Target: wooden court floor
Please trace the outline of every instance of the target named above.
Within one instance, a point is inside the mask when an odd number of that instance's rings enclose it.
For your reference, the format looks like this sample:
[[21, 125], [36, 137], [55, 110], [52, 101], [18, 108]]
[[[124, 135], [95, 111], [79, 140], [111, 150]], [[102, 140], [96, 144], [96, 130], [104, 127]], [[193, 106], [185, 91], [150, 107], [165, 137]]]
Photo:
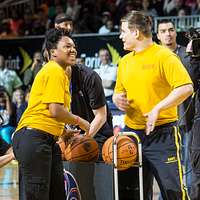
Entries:
[[0, 200], [18, 200], [18, 170], [16, 161], [15, 161], [2, 168], [0, 168]]
[[[18, 195], [18, 166], [16, 162], [13, 162], [2, 168], [0, 168], [0, 200], [19, 200]], [[158, 196], [159, 192], [157, 184], [155, 182], [154, 187], [154, 195], [153, 200], [158, 200]]]

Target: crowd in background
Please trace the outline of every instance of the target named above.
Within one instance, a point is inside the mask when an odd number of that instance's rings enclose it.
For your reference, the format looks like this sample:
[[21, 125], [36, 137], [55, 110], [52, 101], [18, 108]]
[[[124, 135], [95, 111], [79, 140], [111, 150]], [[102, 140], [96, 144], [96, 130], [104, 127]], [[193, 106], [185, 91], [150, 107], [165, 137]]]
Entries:
[[[98, 0], [95, 2], [92, 0], [64, 0], [50, 1], [46, 0], [43, 4], [33, 10], [28, 6], [20, 13], [16, 9], [11, 10], [9, 18], [5, 16], [4, 10], [0, 8], [0, 38], [8, 38], [35, 35], [44, 35], [48, 29], [53, 27], [55, 18], [60, 14], [64, 13], [73, 18], [74, 33], [93, 33], [108, 34], [111, 32], [119, 32], [119, 22], [120, 18], [132, 10], [141, 10], [152, 17], [163, 16], [173, 16], [196, 15], [200, 14], [200, 0], [140, 0], [129, 0], [125, 1], [121, 0]], [[22, 79], [12, 70], [5, 68], [4, 58], [0, 54], [0, 85], [5, 86], [0, 88], [0, 114], [3, 119], [3, 123], [0, 129], [0, 135], [7, 143], [11, 143], [11, 136], [22, 114], [26, 108], [29, 96], [29, 91], [35, 76], [42, 66], [42, 61], [40, 52], [35, 52], [32, 65], [26, 70]], [[117, 70], [117, 66], [113, 66], [108, 50], [102, 48], [99, 53], [101, 64], [96, 71], [103, 81], [104, 91], [109, 107], [115, 104], [109, 104], [112, 100], [113, 89], [109, 91], [106, 87], [106, 81], [108, 76], [111, 85], [115, 84]], [[169, 48], [181, 58], [179, 54], [179, 47], [176, 43], [176, 35], [175, 30], [173, 30], [174, 34], [173, 38], [175, 43], [174, 49]], [[84, 64], [84, 61], [79, 58], [77, 60]], [[165, 46], [162, 42], [161, 38], [157, 38], [161, 41], [161, 44]], [[160, 31], [164, 33], [165, 28]], [[168, 24], [170, 22], [164, 22]]]
[[[57, 15], [64, 13], [72, 18], [74, 29], [73, 33], [95, 33], [106, 34], [118, 31], [119, 23], [120, 18], [132, 10], [142, 10], [147, 14], [153, 17], [158, 16], [175, 16], [180, 14], [184, 10], [186, 15], [189, 14], [200, 14], [200, 0], [185, 0], [187, 1], [179, 0], [129, 0], [125, 1], [121, 0], [98, 0], [94, 2], [93, 0], [84, 0], [80, 1], [76, 0], [47, 0], [33, 10], [27, 5], [21, 13], [14, 9], [10, 10], [10, 18], [6, 18], [4, 9], [0, 9], [0, 38], [7, 38], [15, 36], [44, 35], [46, 30], [53, 27], [54, 21]], [[6, 128], [6, 134], [0, 133], [1, 136], [7, 135], [6, 139], [9, 144], [11, 141], [10, 136], [27, 105], [26, 99], [28, 99], [29, 89], [31, 86], [35, 76], [42, 66], [42, 60], [40, 52], [35, 52], [32, 65], [25, 71], [21, 81], [16, 72], [5, 67], [4, 59], [2, 55], [0, 55], [0, 85], [5, 87], [4, 89], [0, 88], [0, 114], [4, 116], [4, 124], [3, 128]], [[100, 59], [104, 59], [106, 63], [102, 60], [98, 73], [101, 77], [103, 81], [107, 75], [111, 80], [111, 84], [115, 83], [116, 73], [117, 67], [112, 67], [112, 63], [110, 61], [110, 56], [107, 50], [103, 49], [99, 54]], [[112, 95], [108, 96], [106, 101], [110, 102]], [[113, 108], [112, 104], [109, 105]]]
[[6, 38], [22, 36], [39, 35], [45, 34], [46, 30], [53, 26], [55, 17], [59, 14], [64, 13], [72, 17], [74, 24], [74, 33], [97, 33], [106, 34], [110, 32], [114, 32], [119, 31], [119, 22], [120, 18], [132, 10], [141, 10], [152, 17], [163, 16], [175, 16], [196, 15], [200, 14], [200, 0], [95, 0], [47, 0], [34, 8], [28, 4], [22, 9], [17, 9], [11, 8], [6, 10], [2, 8], [0, 10], [0, 38]]
[[[11, 142], [11, 136], [15, 129], [23, 113], [27, 106], [29, 91], [29, 87], [25, 85], [24, 81], [20, 78], [14, 70], [11, 70], [6, 67], [5, 66], [5, 60], [3, 55], [0, 55], [0, 115], [2, 119], [1, 125], [0, 128], [0, 137], [3, 138], [9, 145]], [[29, 83], [32, 83], [30, 78], [26, 80], [29, 80]], [[31, 66], [34, 67], [34, 61]], [[27, 74], [25, 77], [31, 76]]]

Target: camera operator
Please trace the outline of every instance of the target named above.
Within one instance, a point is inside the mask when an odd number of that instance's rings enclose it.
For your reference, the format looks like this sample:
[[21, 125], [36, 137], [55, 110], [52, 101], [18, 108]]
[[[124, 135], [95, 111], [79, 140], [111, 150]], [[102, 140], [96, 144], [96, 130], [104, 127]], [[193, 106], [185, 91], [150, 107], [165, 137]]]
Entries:
[[200, 87], [199, 83], [200, 79], [200, 47], [199, 49], [200, 43], [200, 29], [191, 29], [188, 36], [189, 36], [190, 41], [187, 46], [186, 52], [190, 54], [190, 59], [191, 57], [189, 72], [194, 84], [194, 87], [195, 95], [193, 95], [193, 101], [191, 107], [194, 111], [194, 115], [191, 119], [193, 123], [191, 134], [192, 132], [192, 134], [190, 154], [191, 163], [192, 167], [192, 183], [191, 192], [190, 194], [191, 200], [199, 200], [200, 198], [200, 136], [199, 132], [200, 128]]

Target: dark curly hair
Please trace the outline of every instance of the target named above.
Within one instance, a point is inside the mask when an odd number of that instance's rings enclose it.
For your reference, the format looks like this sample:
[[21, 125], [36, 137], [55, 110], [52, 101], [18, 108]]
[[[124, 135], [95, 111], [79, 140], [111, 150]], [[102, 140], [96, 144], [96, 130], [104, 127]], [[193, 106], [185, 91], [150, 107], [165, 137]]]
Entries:
[[66, 30], [62, 29], [51, 29], [47, 31], [45, 41], [45, 48], [50, 56], [50, 50], [52, 49], [56, 49], [57, 47], [58, 42], [60, 41], [63, 36], [66, 36], [72, 39], [71, 36]]

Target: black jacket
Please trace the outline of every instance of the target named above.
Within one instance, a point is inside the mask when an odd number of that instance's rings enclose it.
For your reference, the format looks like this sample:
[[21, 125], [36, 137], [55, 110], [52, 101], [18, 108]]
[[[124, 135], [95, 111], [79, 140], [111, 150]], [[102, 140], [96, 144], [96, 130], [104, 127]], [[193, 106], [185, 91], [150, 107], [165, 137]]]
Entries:
[[[98, 109], [99, 108], [105, 105], [107, 105], [105, 96], [103, 88], [101, 79], [97, 73], [90, 68], [87, 67], [82, 65], [76, 65], [72, 67], [71, 88], [71, 97], [72, 95], [71, 109], [72, 113], [76, 114], [88, 121], [91, 122], [94, 118], [95, 117], [92, 110]], [[99, 131], [98, 133], [102, 134], [106, 136], [110, 136], [113, 135], [112, 124], [112, 115], [107, 106], [107, 121]]]

